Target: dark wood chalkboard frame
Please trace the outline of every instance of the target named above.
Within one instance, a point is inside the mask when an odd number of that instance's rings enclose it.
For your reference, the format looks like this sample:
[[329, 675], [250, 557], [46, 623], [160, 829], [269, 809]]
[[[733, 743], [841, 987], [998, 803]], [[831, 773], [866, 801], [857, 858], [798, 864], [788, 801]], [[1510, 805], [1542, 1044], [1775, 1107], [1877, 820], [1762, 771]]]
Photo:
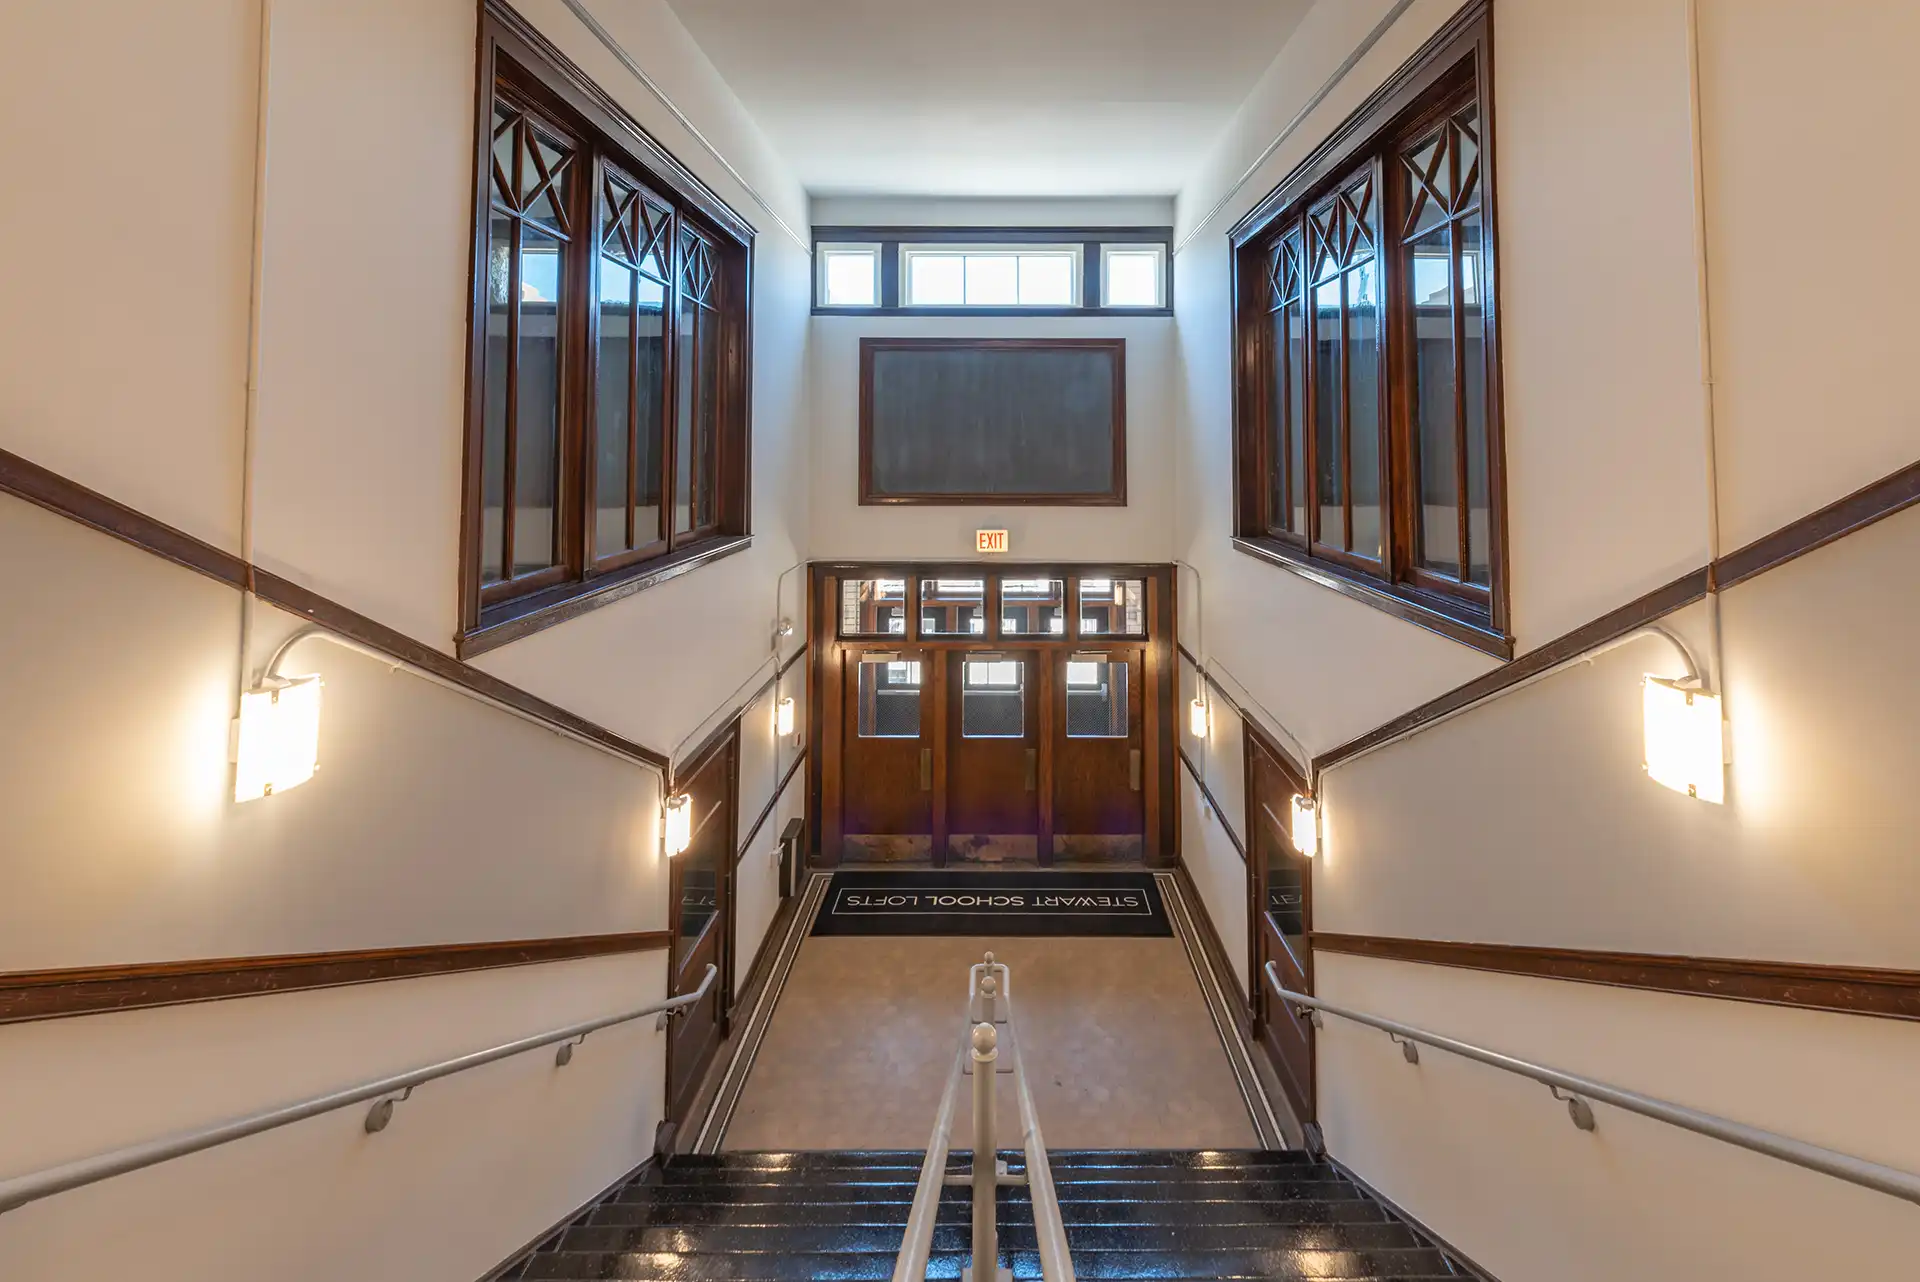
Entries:
[[[859, 428], [859, 504], [863, 506], [917, 505], [938, 506], [1123, 506], [1127, 505], [1125, 378], [1125, 338], [932, 338], [862, 337], [860, 351]], [[1043, 493], [878, 493], [872, 484], [874, 356], [886, 350], [1060, 350], [1102, 350], [1112, 353], [1113, 413], [1110, 429], [1112, 457], [1110, 489], [1101, 492]]]

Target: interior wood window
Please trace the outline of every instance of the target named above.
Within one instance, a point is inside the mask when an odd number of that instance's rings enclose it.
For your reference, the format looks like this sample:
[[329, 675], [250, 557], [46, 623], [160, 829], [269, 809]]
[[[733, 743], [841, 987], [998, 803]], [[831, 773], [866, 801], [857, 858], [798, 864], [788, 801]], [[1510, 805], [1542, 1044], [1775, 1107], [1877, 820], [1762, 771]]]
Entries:
[[478, 106], [474, 335], [470, 381], [460, 652], [470, 654], [610, 601], [746, 545], [751, 228], [650, 139], [574, 66], [508, 10], [489, 3], [482, 25], [482, 92]]
[[1464, 11], [1234, 230], [1236, 546], [1491, 653], [1510, 658], [1499, 415], [1490, 129], [1491, 33], [1484, 4]]

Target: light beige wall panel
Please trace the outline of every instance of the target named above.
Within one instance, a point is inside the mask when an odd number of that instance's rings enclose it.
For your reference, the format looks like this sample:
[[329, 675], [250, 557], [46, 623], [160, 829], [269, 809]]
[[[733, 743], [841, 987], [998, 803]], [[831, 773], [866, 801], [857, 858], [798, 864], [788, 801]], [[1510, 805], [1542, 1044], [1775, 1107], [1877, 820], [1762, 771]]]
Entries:
[[1184, 768], [1179, 771], [1181, 857], [1199, 893], [1201, 902], [1219, 937], [1243, 992], [1249, 983], [1248, 948], [1247, 891], [1245, 865], [1223, 826], [1224, 819], [1206, 802], [1190, 774]]
[[[1874, 0], [1809, 9], [1790, 0], [1710, 0], [1701, 7], [1702, 98], [1710, 236], [1723, 538], [1728, 549], [1740, 546], [1920, 458], [1920, 393], [1912, 376], [1912, 300], [1920, 291], [1920, 259], [1906, 249], [1920, 178], [1906, 161], [1920, 98], [1909, 55], [1920, 42], [1920, 9], [1901, 0]], [[1852, 261], [1816, 246], [1840, 242], [1868, 251]]]
[[19, 0], [0, 9], [0, 44], [7, 52], [7, 73], [0, 80], [0, 161], [10, 176], [0, 211], [0, 237], [9, 247], [0, 332], [0, 445], [226, 549], [238, 546], [241, 430], [246, 375], [259, 5], [253, 0], [187, 0], [161, 5], [124, 0], [82, 5], [50, 0]]
[[[1910, 659], [1920, 641], [1920, 600], [1889, 590], [1920, 552], [1920, 512], [1907, 512], [1728, 591], [1723, 604], [1732, 759], [1725, 806], [1699, 802], [1649, 782], [1642, 770], [1641, 673], [1681, 671], [1666, 643], [1643, 639], [1324, 774], [1325, 848], [1316, 877], [1316, 925], [1324, 930], [1474, 941], [1907, 968], [1920, 967], [1920, 879], [1907, 837], [1920, 819], [1911, 777], [1912, 728], [1920, 710]], [[1673, 621], [1704, 650], [1706, 606], [1695, 606]]]
[[[561, 1070], [547, 1048], [419, 1087], [380, 1135], [363, 1132], [364, 1104], [30, 1205], [0, 1217], [0, 1274], [13, 1282], [90, 1282], [103, 1277], [136, 1276], [156, 1282], [338, 1282], [470, 1282], [647, 1157], [661, 1112], [664, 1039], [650, 1018], [594, 1033]], [[306, 1098], [572, 1023], [648, 1004], [664, 994], [664, 953], [656, 952], [0, 1027], [0, 1095], [35, 1107], [11, 1110], [0, 1140], [0, 1172], [15, 1174]]]
[[[1655, 1282], [1729, 1278], [1798, 1282], [1813, 1252], [1823, 1274], [1866, 1277], [1898, 1275], [1920, 1247], [1920, 1217], [1904, 1202], [1598, 1104], [1596, 1132], [1581, 1134], [1542, 1085], [1428, 1048], [1413, 1067], [1383, 1033], [1329, 1016], [1320, 1035], [1320, 1115], [1333, 1156], [1499, 1278], [1584, 1282], [1627, 1277]], [[1322, 954], [1316, 960], [1317, 991], [1329, 1000], [1908, 1170], [1920, 1169], [1920, 1116], [1907, 1103], [1920, 1029], [1907, 1023]]]
[[[227, 729], [234, 709], [239, 596], [230, 589], [14, 499], [0, 500], [0, 544], [36, 547], [37, 559], [0, 561], [0, 587], [19, 613], [0, 637], [0, 699], [9, 723], [0, 791], [0, 970], [632, 931], [664, 927], [658, 774], [347, 650], [310, 640], [292, 653], [286, 672], [319, 672], [326, 681], [319, 773], [306, 786], [243, 806], [233, 803]], [[291, 618], [261, 606], [259, 653], [294, 628]]]

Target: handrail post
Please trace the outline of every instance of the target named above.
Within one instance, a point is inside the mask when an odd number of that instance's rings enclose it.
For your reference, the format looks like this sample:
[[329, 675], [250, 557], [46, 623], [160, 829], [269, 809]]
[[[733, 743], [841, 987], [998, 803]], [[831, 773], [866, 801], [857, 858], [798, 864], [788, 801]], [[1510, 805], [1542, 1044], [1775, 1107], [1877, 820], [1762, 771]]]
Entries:
[[998, 1168], [994, 1129], [994, 1097], [998, 1055], [998, 1032], [991, 1022], [980, 1022], [972, 1029], [973, 1107], [974, 1134], [972, 1160], [972, 1255], [971, 1282], [995, 1282], [998, 1276], [997, 1211]]

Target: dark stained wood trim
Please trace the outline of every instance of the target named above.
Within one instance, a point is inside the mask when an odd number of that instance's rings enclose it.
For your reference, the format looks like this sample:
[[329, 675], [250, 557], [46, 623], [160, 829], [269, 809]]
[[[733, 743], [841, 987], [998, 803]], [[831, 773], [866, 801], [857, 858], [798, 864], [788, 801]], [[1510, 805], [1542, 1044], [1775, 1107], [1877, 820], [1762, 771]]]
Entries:
[[1708, 584], [1708, 570], [1703, 567], [1573, 630], [1499, 668], [1470, 681], [1314, 758], [1312, 771], [1316, 776], [1331, 766], [1375, 746], [1487, 698], [1705, 597]]
[[1715, 587], [1720, 591], [1784, 564], [1920, 502], [1920, 462], [1916, 462], [1727, 555], [1714, 564]]
[[1313, 931], [1310, 936], [1315, 950], [1415, 963], [1876, 1017], [1920, 1021], [1920, 971], [1673, 955], [1632, 953], [1358, 935]]
[[748, 829], [735, 854], [736, 865], [745, 857], [762, 827], [775, 811], [788, 786], [806, 763], [807, 747], [802, 746], [785, 772], [763, 808]]
[[249, 567], [240, 557], [137, 511], [9, 451], [0, 448], [0, 490], [200, 574], [235, 587], [246, 588]]
[[670, 943], [665, 930], [554, 938], [422, 946], [34, 971], [0, 974], [0, 1024], [174, 1005], [662, 949]]
[[1233, 695], [1183, 643], [1176, 643], [1177, 654], [1189, 664], [1206, 684], [1236, 715], [1244, 725], [1252, 728], [1273, 753], [1303, 780], [1309, 774], [1309, 763], [1299, 760], [1290, 752], [1279, 747], [1277, 738], [1269, 732], [1262, 719], [1262, 714], [1251, 712], [1235, 699]]
[[470, 658], [609, 605], [749, 548], [752, 543], [751, 535], [721, 535], [638, 563], [626, 569], [580, 581], [569, 581], [539, 593], [501, 605], [498, 616], [490, 610], [485, 617], [490, 621], [456, 635], [457, 654], [462, 658]]
[[255, 570], [256, 590], [260, 599], [462, 687], [588, 739], [623, 756], [666, 772], [671, 768], [667, 757], [380, 623], [265, 570]]
[[[1182, 746], [1177, 749], [1179, 759], [1186, 767], [1203, 797], [1212, 808], [1234, 847], [1244, 863], [1247, 858], [1246, 845], [1229, 820], [1228, 813], [1211, 792], [1201, 773]], [[1241, 821], [1244, 826], [1244, 815]]]
[[[932, 338], [863, 336], [860, 341], [858, 411], [858, 503], [863, 506], [925, 505], [932, 506], [1127, 506], [1126, 338]], [[872, 401], [875, 353], [887, 350], [1062, 350], [1105, 350], [1113, 353], [1113, 413], [1110, 427], [1112, 454], [1110, 490], [1100, 493], [876, 493], [872, 483]]]

